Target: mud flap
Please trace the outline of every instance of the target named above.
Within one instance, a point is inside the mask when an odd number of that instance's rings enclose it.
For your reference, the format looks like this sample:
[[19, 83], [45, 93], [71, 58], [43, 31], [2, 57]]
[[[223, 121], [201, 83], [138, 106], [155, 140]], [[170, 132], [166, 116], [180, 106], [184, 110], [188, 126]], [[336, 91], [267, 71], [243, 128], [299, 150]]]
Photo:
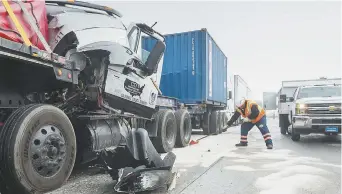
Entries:
[[119, 169], [118, 174], [118, 181], [114, 188], [115, 192], [123, 192], [127, 193], [136, 192], [151, 191], [163, 187], [170, 185], [175, 175], [172, 171], [172, 168], [175, 162], [176, 156], [173, 152], [169, 152], [163, 160], [154, 147], [148, 135], [148, 132], [144, 129], [140, 128], [138, 129], [132, 129], [131, 134], [130, 132], [126, 138], [126, 146], [130, 153], [133, 158], [134, 162], [127, 162], [135, 165], [131, 165], [131, 167], [127, 167]]

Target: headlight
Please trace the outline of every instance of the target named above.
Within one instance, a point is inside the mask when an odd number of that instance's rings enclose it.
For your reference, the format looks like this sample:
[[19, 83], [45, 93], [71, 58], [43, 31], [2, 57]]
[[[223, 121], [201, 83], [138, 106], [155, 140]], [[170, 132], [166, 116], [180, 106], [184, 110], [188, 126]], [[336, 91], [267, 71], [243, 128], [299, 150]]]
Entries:
[[306, 104], [297, 103], [296, 106], [296, 114], [307, 114], [307, 108]]

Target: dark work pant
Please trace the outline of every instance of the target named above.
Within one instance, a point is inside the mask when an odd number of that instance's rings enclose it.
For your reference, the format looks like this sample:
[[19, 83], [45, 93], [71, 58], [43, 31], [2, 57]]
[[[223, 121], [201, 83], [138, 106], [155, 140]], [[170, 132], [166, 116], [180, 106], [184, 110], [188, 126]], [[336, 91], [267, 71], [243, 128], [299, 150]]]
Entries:
[[254, 124], [255, 123], [250, 122], [246, 122], [241, 125], [241, 138], [240, 142], [242, 143], [246, 143], [248, 142], [247, 139], [248, 132], [256, 125], [260, 131], [263, 136], [263, 137], [267, 146], [269, 144], [273, 144], [272, 142], [271, 135], [267, 126], [266, 117], [267, 116], [263, 116], [261, 119], [261, 120]]

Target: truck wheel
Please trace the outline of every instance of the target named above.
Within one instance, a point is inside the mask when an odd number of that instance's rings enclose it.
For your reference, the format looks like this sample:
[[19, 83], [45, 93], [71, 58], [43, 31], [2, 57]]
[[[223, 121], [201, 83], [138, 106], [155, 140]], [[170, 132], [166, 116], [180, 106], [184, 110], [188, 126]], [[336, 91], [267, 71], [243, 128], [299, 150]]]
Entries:
[[220, 133], [224, 132], [226, 120], [225, 122], [225, 113], [223, 112], [221, 112], [220, 116], [221, 114], [221, 124]]
[[18, 109], [13, 113], [6, 122], [0, 134], [0, 152], [2, 162], [0, 166], [1, 173], [4, 178], [4, 184], [7, 188], [2, 188], [1, 193], [43, 193], [51, 191], [61, 187], [71, 174], [74, 164], [76, 156], [76, 139], [73, 127], [69, 119], [62, 110], [50, 105], [30, 105]]
[[184, 147], [188, 145], [190, 141], [192, 131], [191, 118], [189, 113], [185, 110], [179, 110], [175, 112], [175, 116], [177, 124], [177, 129], [176, 146], [180, 147]]
[[286, 122], [287, 118], [285, 121], [284, 116], [285, 115], [281, 115], [279, 118], [280, 126], [280, 130], [281, 134], [286, 135], [287, 131], [286, 124], [288, 123]]
[[210, 130], [211, 134], [218, 135], [219, 133], [220, 123], [220, 119], [219, 115], [220, 116], [218, 111], [213, 111], [210, 118]]
[[290, 136], [291, 135], [291, 139], [294, 141], [299, 141], [300, 139], [300, 135], [298, 132], [297, 134], [295, 128], [293, 128], [292, 117], [292, 113], [290, 114], [291, 118], [291, 122], [289, 128], [290, 126], [291, 132], [291, 133], [289, 131]]
[[219, 126], [218, 124], [219, 129], [217, 130], [219, 130], [219, 134], [221, 134], [223, 130], [223, 125], [222, 127], [223, 120], [222, 115], [224, 115], [220, 112], [218, 112], [218, 122]]
[[300, 134], [296, 133], [295, 134], [295, 129], [292, 129], [291, 135], [291, 139], [294, 141], [299, 141], [300, 139]]
[[206, 111], [203, 116], [203, 121], [202, 128], [204, 135], [209, 135], [210, 133], [210, 121], [211, 113], [210, 111]]
[[158, 121], [158, 128], [157, 137], [153, 139], [153, 143], [156, 149], [159, 153], [166, 153], [172, 151], [175, 145], [177, 132], [177, 125], [174, 113], [170, 110], [161, 110], [157, 113]]

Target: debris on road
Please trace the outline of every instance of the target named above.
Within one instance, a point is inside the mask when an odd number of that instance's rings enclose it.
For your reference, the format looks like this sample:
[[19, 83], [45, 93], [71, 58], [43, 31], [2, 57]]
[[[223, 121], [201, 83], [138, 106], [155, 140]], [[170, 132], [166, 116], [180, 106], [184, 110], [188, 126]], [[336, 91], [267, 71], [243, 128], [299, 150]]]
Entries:
[[119, 178], [117, 183], [114, 188], [115, 192], [136, 193], [134, 192], [152, 191], [164, 187], [168, 187], [175, 181], [176, 173], [172, 173], [172, 168], [174, 164], [176, 157], [175, 153], [170, 152], [163, 160], [162, 165], [157, 165], [153, 168], [148, 168], [145, 166], [140, 166], [135, 169], [131, 167], [121, 168], [119, 171]]
[[191, 140], [189, 144], [190, 145], [194, 145], [199, 143], [199, 141], [205, 138], [210, 136], [211, 135], [207, 135], [205, 136], [200, 138], [196, 140]]

